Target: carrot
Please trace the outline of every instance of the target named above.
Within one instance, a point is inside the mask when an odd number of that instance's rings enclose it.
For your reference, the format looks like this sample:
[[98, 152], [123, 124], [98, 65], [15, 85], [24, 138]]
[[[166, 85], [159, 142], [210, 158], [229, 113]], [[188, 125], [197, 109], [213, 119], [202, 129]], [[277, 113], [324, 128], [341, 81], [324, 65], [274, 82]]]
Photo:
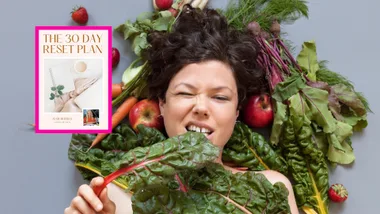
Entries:
[[[133, 106], [137, 103], [138, 99], [136, 97], [132, 96], [128, 98], [117, 108], [116, 112], [112, 115], [112, 129], [114, 129], [128, 114]], [[91, 145], [87, 151], [88, 151], [93, 147], [104, 139], [108, 134], [109, 133], [99, 133], [93, 141]]]
[[118, 96], [122, 93], [122, 83], [113, 83], [112, 86], [112, 98], [114, 98]]

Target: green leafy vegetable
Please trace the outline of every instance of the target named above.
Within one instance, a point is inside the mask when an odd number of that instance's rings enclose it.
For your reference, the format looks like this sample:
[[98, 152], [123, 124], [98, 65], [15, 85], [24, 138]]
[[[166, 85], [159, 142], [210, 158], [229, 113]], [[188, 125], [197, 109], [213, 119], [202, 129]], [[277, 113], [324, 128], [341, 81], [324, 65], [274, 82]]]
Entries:
[[[254, 214], [271, 213], [290, 213], [290, 209], [287, 200], [288, 192], [284, 184], [278, 183], [272, 185], [262, 174], [251, 172], [233, 174], [225, 169], [219, 164], [210, 164], [198, 171], [184, 172], [179, 175], [177, 181], [179, 183], [171, 188], [168, 186], [152, 186], [140, 189], [132, 198], [134, 212], [139, 213], [238, 213], [250, 213]], [[184, 192], [174, 189], [181, 185], [185, 185], [187, 189]]]
[[140, 13], [135, 22], [132, 23], [129, 19], [123, 24], [119, 25], [114, 29], [119, 33], [123, 34], [125, 40], [130, 40], [132, 43], [132, 48], [135, 54], [140, 58], [142, 52], [150, 46], [147, 41], [147, 37], [150, 32], [155, 31], [168, 31], [175, 19], [169, 11], [156, 11], [152, 12], [146, 12]]
[[278, 83], [271, 97], [280, 102], [281, 102], [286, 100], [292, 96], [300, 90], [306, 86], [306, 85], [302, 78], [299, 74], [296, 73], [289, 77], [283, 82]]
[[219, 13], [220, 12], [225, 15], [230, 25], [240, 30], [244, 30], [250, 21], [257, 21], [260, 25], [260, 27], [268, 32], [273, 20], [276, 20], [280, 23], [291, 23], [301, 17], [308, 17], [308, 8], [305, 0], [240, 0], [238, 1], [230, 1], [226, 9], [225, 10], [219, 9]]
[[154, 130], [141, 125], [139, 127], [139, 137], [131, 133], [132, 129], [125, 124], [120, 124], [110, 135], [124, 137], [127, 141], [131, 137], [133, 141], [145, 139], [154, 139], [145, 146], [141, 146], [133, 148], [127, 152], [116, 150], [111, 146], [112, 142], [103, 143], [100, 148], [93, 148], [86, 152], [95, 135], [87, 134], [74, 134], [70, 143], [69, 158], [73, 160], [84, 177], [90, 179], [99, 175], [106, 176], [105, 180], [108, 182], [112, 181], [127, 191], [133, 192], [132, 203], [134, 213], [203, 213], [207, 212], [226, 213], [290, 213], [287, 199], [288, 191], [284, 184], [279, 182], [273, 185], [260, 173], [249, 172], [233, 174], [220, 165], [212, 162], [219, 156], [219, 149], [210, 143], [202, 133], [188, 132], [182, 135], [162, 140], [163, 136]]
[[251, 170], [266, 170], [270, 169], [278, 171], [286, 175], [288, 170], [286, 161], [278, 154], [275, 151], [262, 135], [259, 134], [252, 131], [248, 126], [238, 121], [235, 125], [234, 131], [230, 139], [225, 146], [223, 152], [223, 161], [234, 163], [238, 166], [243, 166], [247, 167]]
[[310, 121], [304, 116], [290, 116], [285, 123], [285, 128], [282, 140], [281, 146], [283, 149], [283, 154], [289, 165], [289, 172], [294, 181], [293, 186], [298, 206], [307, 209], [311, 209], [320, 214], [328, 213], [328, 197], [327, 192], [329, 187], [328, 178], [328, 168], [323, 154], [320, 149], [316, 146], [312, 140], [312, 130], [310, 126]]
[[319, 69], [319, 64], [317, 58], [316, 45], [314, 41], [307, 41], [309, 42], [304, 42], [302, 46], [302, 49], [297, 58], [297, 62], [303, 70], [307, 72], [307, 74], [308, 78], [312, 81], [316, 81], [316, 73]]

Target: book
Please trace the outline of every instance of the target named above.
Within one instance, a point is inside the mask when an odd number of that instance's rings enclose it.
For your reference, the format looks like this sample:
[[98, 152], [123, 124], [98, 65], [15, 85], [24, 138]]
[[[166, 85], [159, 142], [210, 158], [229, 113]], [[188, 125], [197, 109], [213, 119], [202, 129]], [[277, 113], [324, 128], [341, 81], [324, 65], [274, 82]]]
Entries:
[[109, 133], [113, 130], [111, 121], [112, 113], [112, 30], [112, 26], [36, 26], [35, 29], [35, 96], [36, 100], [35, 105], [35, 113], [36, 117], [35, 126], [36, 133]]

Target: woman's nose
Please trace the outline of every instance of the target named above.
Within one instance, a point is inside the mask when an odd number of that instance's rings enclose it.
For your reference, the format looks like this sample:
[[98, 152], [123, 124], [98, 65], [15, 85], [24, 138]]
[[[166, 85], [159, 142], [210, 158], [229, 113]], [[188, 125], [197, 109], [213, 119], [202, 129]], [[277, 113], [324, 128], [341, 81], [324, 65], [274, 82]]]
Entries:
[[206, 117], [210, 116], [209, 115], [209, 110], [207, 106], [207, 102], [206, 99], [199, 96], [194, 100], [196, 100], [193, 109], [193, 113], [199, 116]]

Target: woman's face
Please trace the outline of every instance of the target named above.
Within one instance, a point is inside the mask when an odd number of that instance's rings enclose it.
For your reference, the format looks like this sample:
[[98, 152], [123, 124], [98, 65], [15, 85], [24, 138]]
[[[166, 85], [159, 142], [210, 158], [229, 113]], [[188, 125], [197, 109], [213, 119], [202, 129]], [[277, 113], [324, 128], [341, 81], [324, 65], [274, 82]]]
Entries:
[[197, 64], [189, 64], [179, 71], [172, 79], [166, 93], [166, 102], [160, 101], [160, 107], [161, 113], [164, 118], [165, 129], [169, 137], [183, 134], [188, 131], [203, 132], [213, 144], [221, 148], [226, 144], [233, 131], [236, 119], [239, 113], [237, 109], [238, 102], [238, 98], [236, 82], [230, 67], [222, 62], [216, 61], [208, 61]]

